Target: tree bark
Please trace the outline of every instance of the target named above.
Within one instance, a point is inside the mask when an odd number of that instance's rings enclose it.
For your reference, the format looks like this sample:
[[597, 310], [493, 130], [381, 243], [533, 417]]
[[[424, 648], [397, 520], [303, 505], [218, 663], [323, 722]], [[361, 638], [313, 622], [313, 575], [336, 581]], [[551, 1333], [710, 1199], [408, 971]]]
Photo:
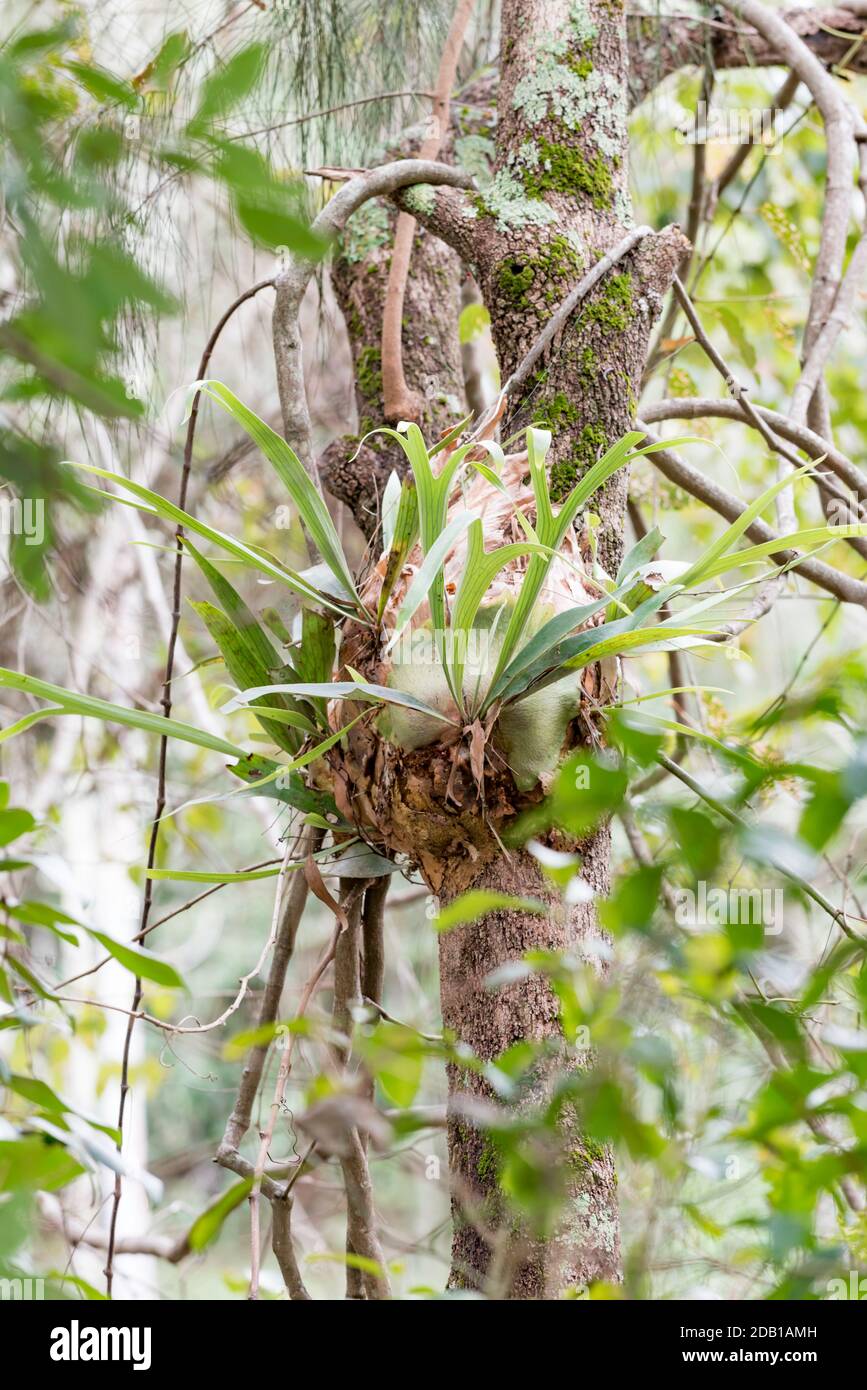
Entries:
[[[582, 1140], [573, 1114], [543, 1141], [537, 1138], [531, 1148], [538, 1177], [561, 1207], [555, 1231], [543, 1238], [529, 1226], [519, 1231], [511, 1222], [510, 1247], [504, 1253], [496, 1238], [507, 1218], [499, 1192], [497, 1154], [483, 1130], [473, 1123], [474, 1105], [492, 1101], [490, 1086], [478, 1073], [452, 1064], [449, 1068], [448, 1142], [454, 1227], [451, 1287], [484, 1289], [489, 1296], [516, 1299], [559, 1298], [564, 1292], [585, 1293], [597, 1281], [615, 1284], [620, 1280], [620, 1246], [616, 1175], [611, 1148]], [[473, 880], [470, 887], [541, 899], [550, 905], [546, 917], [509, 910], [491, 913], [478, 922], [455, 928], [440, 938], [440, 983], [444, 1027], [484, 1061], [492, 1061], [519, 1041], [555, 1042], [552, 1053], [536, 1067], [526, 1098], [516, 1104], [537, 1107], [548, 1104], [554, 1083], [565, 1067], [582, 1066], [581, 1055], [561, 1036], [556, 1000], [544, 975], [536, 974], [497, 986], [487, 983], [492, 972], [520, 961], [528, 950], [569, 951], [598, 970], [602, 957], [597, 947], [604, 942], [592, 904], [565, 908], [544, 880], [536, 861], [525, 851], [490, 861]], [[583, 846], [582, 877], [601, 897], [609, 888], [609, 835], [606, 827]]]
[[[326, 449], [320, 461], [321, 480], [331, 493], [347, 504], [365, 535], [370, 538], [378, 525], [380, 500], [392, 469], [402, 477], [407, 463], [401, 448], [380, 435], [360, 443], [368, 432], [384, 424], [380, 341], [384, 302], [390, 262], [389, 243], [397, 218], [396, 209], [377, 209], [381, 216], [379, 224], [367, 213], [367, 237], [358, 232], [356, 244], [346, 241], [332, 269], [332, 281], [349, 333], [354, 365], [358, 435], [338, 438]], [[462, 270], [459, 258], [442, 240], [424, 229], [416, 230], [404, 308], [403, 364], [408, 387], [424, 403], [420, 427], [427, 439], [434, 439], [452, 425], [465, 409], [461, 351], [458, 335]]]

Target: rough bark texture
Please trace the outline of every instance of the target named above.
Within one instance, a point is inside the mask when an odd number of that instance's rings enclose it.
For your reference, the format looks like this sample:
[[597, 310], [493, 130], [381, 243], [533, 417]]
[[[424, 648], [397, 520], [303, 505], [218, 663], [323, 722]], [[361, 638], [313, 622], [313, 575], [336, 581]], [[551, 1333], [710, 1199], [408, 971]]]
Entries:
[[[390, 241], [397, 215], [394, 209], [377, 208], [375, 215], [361, 213], [362, 229], [344, 243], [343, 254], [335, 261], [331, 278], [349, 331], [354, 363], [358, 437], [344, 436], [331, 444], [320, 460], [321, 477], [327, 489], [346, 503], [367, 537], [372, 536], [379, 519], [379, 501], [391, 470], [404, 474], [407, 462], [401, 449], [380, 435], [359, 446], [360, 438], [383, 423], [380, 341], [383, 308], [390, 261]], [[458, 256], [434, 234], [417, 228], [405, 300], [403, 332], [403, 362], [407, 385], [425, 404], [420, 426], [427, 439], [433, 439], [452, 425], [464, 408], [463, 370], [457, 329], [460, 306], [462, 270]]]
[[[554, 1236], [542, 1241], [530, 1231], [515, 1232], [512, 1247], [502, 1258], [495, 1235], [504, 1217], [498, 1185], [496, 1154], [485, 1134], [472, 1123], [474, 1102], [491, 1102], [490, 1087], [478, 1074], [452, 1065], [449, 1069], [450, 1106], [448, 1136], [454, 1224], [452, 1287], [484, 1288], [490, 1295], [515, 1299], [557, 1298], [567, 1290], [584, 1291], [597, 1281], [616, 1283], [620, 1280], [620, 1245], [614, 1162], [610, 1148], [584, 1142], [575, 1123], [565, 1123], [547, 1144], [538, 1143], [533, 1154], [542, 1181], [561, 1196], [564, 1216]], [[472, 880], [471, 887], [519, 896], [528, 894], [551, 903], [547, 918], [503, 910], [443, 935], [439, 941], [443, 1025], [487, 1062], [522, 1040], [556, 1040], [548, 1065], [539, 1066], [525, 1104], [540, 1105], [547, 1101], [556, 1074], [579, 1061], [560, 1039], [556, 1001], [544, 977], [537, 975], [493, 988], [487, 982], [492, 972], [535, 949], [569, 950], [597, 965], [600, 959], [592, 944], [602, 940], [592, 905], [566, 909], [548, 890], [536, 862], [525, 851], [492, 859]], [[604, 829], [582, 846], [584, 880], [601, 896], [608, 892], [609, 835]]]

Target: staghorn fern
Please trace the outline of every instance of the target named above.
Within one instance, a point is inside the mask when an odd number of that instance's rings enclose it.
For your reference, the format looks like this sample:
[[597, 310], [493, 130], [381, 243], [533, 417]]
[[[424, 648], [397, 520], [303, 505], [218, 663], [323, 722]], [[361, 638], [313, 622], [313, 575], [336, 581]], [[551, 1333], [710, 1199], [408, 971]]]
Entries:
[[[595, 493], [616, 471], [663, 445], [641, 445], [641, 433], [628, 433], [594, 464], [556, 511], [551, 501], [545, 465], [551, 434], [530, 427], [525, 450], [508, 455], [494, 442], [460, 441], [460, 427], [429, 450], [416, 426], [389, 432], [408, 456], [409, 473], [389, 483], [384, 553], [357, 584], [323, 500], [288, 444], [218, 381], [195, 383], [247, 431], [280, 476], [322, 561], [300, 574], [266, 551], [227, 536], [132, 480], [88, 465], [73, 465], [129, 493], [97, 492], [180, 526], [231, 559], [283, 586], [301, 606], [298, 637], [280, 632], [280, 650], [217, 566], [188, 539], [185, 547], [212, 589], [217, 604], [193, 604], [212, 637], [238, 693], [224, 711], [249, 710], [274, 748], [289, 759], [259, 757], [187, 724], [79, 694], [0, 668], [0, 684], [52, 702], [0, 731], [0, 743], [47, 717], [78, 713], [163, 734], [235, 757], [233, 773], [323, 824], [348, 830], [320, 776], [312, 782], [300, 772], [321, 760], [360, 719], [375, 720], [377, 737], [404, 751], [481, 734], [505, 758], [519, 791], [530, 790], [556, 767], [581, 702], [586, 670], [624, 655], [718, 641], [718, 608], [766, 575], [769, 555], [796, 547], [809, 552], [845, 536], [867, 535], [867, 525], [813, 528], [735, 552], [747, 528], [785, 485], [809, 471], [810, 464], [769, 487], [691, 564], [653, 559], [664, 538], [654, 531], [627, 554], [614, 580], [597, 568], [577, 529]], [[730, 589], [714, 588], [696, 597], [692, 591], [735, 570], [756, 565], [758, 573]], [[362, 671], [349, 661], [361, 651]]]

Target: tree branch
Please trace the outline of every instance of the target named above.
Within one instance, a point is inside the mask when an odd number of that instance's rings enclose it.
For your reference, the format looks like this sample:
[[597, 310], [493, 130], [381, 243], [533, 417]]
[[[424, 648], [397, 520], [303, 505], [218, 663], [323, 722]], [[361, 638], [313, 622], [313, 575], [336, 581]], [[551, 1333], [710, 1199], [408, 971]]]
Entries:
[[[275, 279], [276, 297], [273, 320], [273, 335], [277, 380], [285, 436], [318, 487], [318, 473], [312, 442], [311, 424], [304, 383], [302, 347], [298, 316], [302, 300], [313, 271], [312, 263], [298, 260], [290, 263]], [[395, 161], [352, 177], [334, 196], [312, 223], [312, 232], [328, 237], [336, 236], [344, 230], [351, 215], [370, 199], [391, 194], [399, 189], [419, 184], [445, 184], [457, 188], [473, 188], [473, 179], [463, 171], [429, 160], [409, 159]]]
[[[686, 463], [670, 450], [664, 449], [649, 456], [653, 465], [671, 481], [731, 522], [736, 520], [746, 509], [739, 499]], [[796, 571], [842, 601], [867, 608], [867, 583], [846, 575], [821, 561], [810, 557], [800, 557], [794, 552], [782, 549], [770, 557], [777, 565], [792, 565]], [[757, 519], [746, 530], [746, 536], [758, 544], [778, 539], [778, 534], [764, 522]], [[635, 427], [644, 430], [647, 442], [663, 442], [638, 419]]]
[[[630, 93], [634, 104], [638, 104], [668, 75], [685, 67], [702, 67], [709, 51], [715, 70], [788, 65], [788, 59], [776, 38], [747, 24], [726, 23], [704, 17], [635, 11], [629, 15]], [[857, 73], [867, 72], [867, 46], [857, 44], [867, 28], [867, 4], [862, 0], [855, 0], [838, 8], [798, 8], [784, 11], [784, 21], [822, 65], [845, 63], [846, 70]]]
[[[785, 414], [754, 404], [753, 409], [765, 421], [772, 431], [813, 458], [822, 460], [859, 498], [867, 499], [867, 477], [852, 460], [810, 428], [797, 424]], [[739, 402], [725, 399], [687, 397], [662, 400], [642, 405], [642, 417], [650, 424], [670, 419], [723, 418], [745, 422], [748, 418]]]
[[[402, 325], [404, 301], [415, 230], [415, 220], [409, 212], [401, 211], [397, 219], [382, 322], [381, 349], [384, 413], [387, 423], [409, 418], [417, 422], [421, 415], [420, 401], [409, 390], [404, 374], [402, 356]], [[433, 132], [422, 144], [417, 157], [423, 161], [438, 158], [449, 124], [449, 103], [464, 35], [476, 0], [458, 0], [441, 58], [437, 79], [433, 107]]]

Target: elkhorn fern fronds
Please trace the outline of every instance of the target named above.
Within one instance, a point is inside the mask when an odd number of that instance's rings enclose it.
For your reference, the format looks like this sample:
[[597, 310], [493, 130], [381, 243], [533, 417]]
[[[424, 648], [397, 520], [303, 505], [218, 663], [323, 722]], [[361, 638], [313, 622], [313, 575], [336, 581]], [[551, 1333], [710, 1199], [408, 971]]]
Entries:
[[[429, 450], [415, 424], [389, 433], [405, 451], [409, 468], [403, 482], [393, 475], [383, 500], [382, 555], [357, 583], [324, 500], [289, 446], [219, 382], [195, 384], [248, 431], [287, 490], [321, 562], [298, 574], [265, 549], [234, 539], [130, 479], [86, 465], [81, 470], [121, 491], [99, 494], [184, 528], [187, 552], [209, 585], [215, 602], [194, 604], [238, 692], [224, 711], [245, 710], [274, 752], [264, 757], [175, 720], [110, 704], [0, 669], [0, 686], [29, 692], [52, 703], [0, 731], [0, 743], [46, 718], [75, 712], [160, 733], [235, 757], [233, 773], [332, 830], [335, 849], [354, 835], [420, 865], [435, 890], [447, 864], [452, 892], [460, 892], [461, 863], [470, 882], [481, 860], [499, 853], [499, 829], [543, 795], [550, 776], [568, 749], [595, 737], [599, 714], [618, 699], [620, 659], [635, 653], [722, 640], [720, 610], [749, 586], [762, 581], [780, 552], [808, 553], [832, 542], [867, 534], [867, 525], [811, 528], [736, 551], [747, 529], [779, 492], [812, 468], [797, 469], [760, 495], [692, 564], [655, 558], [664, 538], [656, 530], [632, 547], [613, 580], [595, 564], [593, 497], [614, 473], [663, 444], [642, 445], [643, 434], [628, 433], [593, 464], [561, 505], [552, 504], [545, 465], [551, 435], [529, 428], [524, 449], [507, 455], [493, 441], [462, 440], [463, 424]], [[220, 558], [270, 581], [272, 610], [261, 623], [218, 567]], [[719, 583], [724, 574], [749, 568], [750, 577], [727, 589]], [[273, 610], [274, 595], [283, 595], [283, 616]]]

